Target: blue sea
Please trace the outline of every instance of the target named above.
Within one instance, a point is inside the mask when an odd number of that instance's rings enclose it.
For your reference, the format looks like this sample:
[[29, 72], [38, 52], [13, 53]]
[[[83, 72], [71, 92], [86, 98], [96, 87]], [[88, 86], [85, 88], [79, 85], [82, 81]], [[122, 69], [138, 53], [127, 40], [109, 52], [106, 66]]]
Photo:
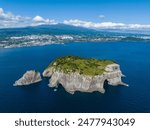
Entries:
[[[89, 42], [91, 43], [78, 43], [56, 44], [45, 46], [32, 47], [20, 48], [0, 49], [0, 112], [38, 112], [44, 113], [47, 112], [88, 112], [106, 112], [110, 113], [113, 112], [117, 113], [124, 112], [150, 112], [150, 42], [117, 42], [95, 43]], [[106, 93], [102, 94], [98, 92], [90, 93], [86, 93], [76, 92], [73, 96], [65, 91], [62, 86], [58, 87], [57, 91], [54, 91], [54, 89], [47, 86], [49, 79], [43, 78], [42, 82], [32, 85], [24, 87], [14, 87], [13, 83], [23, 75], [27, 70], [31, 70], [33, 69], [41, 72], [54, 60], [58, 57], [63, 56], [67, 56], [71, 55], [84, 57], [102, 59], [108, 59], [115, 60], [121, 67], [122, 73], [127, 76], [122, 80], [129, 85], [129, 87], [121, 86], [112, 86], [105, 84]]]

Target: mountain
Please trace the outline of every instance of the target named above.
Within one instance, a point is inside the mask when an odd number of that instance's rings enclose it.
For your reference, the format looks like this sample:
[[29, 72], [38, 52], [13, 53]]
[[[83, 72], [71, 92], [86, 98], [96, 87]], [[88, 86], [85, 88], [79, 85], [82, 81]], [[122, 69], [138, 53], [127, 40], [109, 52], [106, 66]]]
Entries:
[[27, 34], [25, 35], [36, 34], [48, 34], [53, 35], [68, 34], [94, 34], [98, 32], [98, 31], [91, 29], [89, 29], [81, 27], [77, 27], [69, 25], [61, 24], [57, 24], [55, 25], [46, 25], [32, 26], [21, 28], [14, 28], [0, 29], [0, 35], [4, 35], [6, 34], [7, 36], [11, 35], [15, 36], [13, 35], [20, 35]]
[[143, 35], [141, 34], [146, 35], [145, 33], [146, 33], [145, 31], [127, 30], [108, 29], [104, 29], [98, 30], [90, 29], [82, 27], [78, 27], [70, 25], [62, 24], [57, 24], [53, 25], [47, 25], [31, 26], [19, 28], [10, 28], [0, 29], [0, 36], [10, 36], [27, 35], [31, 35], [36, 34], [34, 35], [41, 34], [58, 35], [63, 35], [61, 34], [70, 35], [97, 35], [108, 36], [125, 35]]
[[32, 26], [21, 28], [14, 28], [0, 29], [0, 48], [16, 47], [31, 46], [43, 45], [59, 43], [78, 42], [116, 42], [120, 41], [127, 42], [138, 42], [143, 41], [145, 42], [150, 41], [150, 35], [137, 33], [126, 32], [119, 30], [120, 31], [114, 30], [98, 30], [90, 29], [68, 25], [62, 24], [57, 24], [55, 25], [48, 25]]

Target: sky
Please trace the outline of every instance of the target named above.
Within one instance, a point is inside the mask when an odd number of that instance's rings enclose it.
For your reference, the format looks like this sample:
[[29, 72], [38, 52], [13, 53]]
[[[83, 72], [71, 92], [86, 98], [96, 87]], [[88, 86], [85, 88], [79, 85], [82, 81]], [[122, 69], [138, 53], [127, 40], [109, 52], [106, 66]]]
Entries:
[[0, 28], [12, 27], [27, 26], [31, 25], [32, 26], [43, 24], [54, 24], [61, 23], [68, 24], [76, 26], [81, 26], [91, 28], [103, 28], [126, 29], [150, 29], [150, 0], [0, 0]]

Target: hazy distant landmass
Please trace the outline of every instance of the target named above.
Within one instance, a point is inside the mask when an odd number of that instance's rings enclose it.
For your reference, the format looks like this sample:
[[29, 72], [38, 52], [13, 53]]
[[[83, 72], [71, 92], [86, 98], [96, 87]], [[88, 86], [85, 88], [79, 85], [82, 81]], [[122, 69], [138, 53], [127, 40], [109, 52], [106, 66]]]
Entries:
[[96, 30], [73, 26], [69, 25], [61, 24], [57, 24], [55, 25], [43, 25], [31, 27], [19, 28], [14, 28], [0, 29], [0, 48], [8, 48], [19, 47], [32, 46], [36, 46], [52, 44], [60, 44], [72, 42], [121, 42], [119, 41], [128, 42], [146, 42], [150, 41], [150, 35], [148, 34], [140, 33], [137, 31], [132, 31], [110, 30]]

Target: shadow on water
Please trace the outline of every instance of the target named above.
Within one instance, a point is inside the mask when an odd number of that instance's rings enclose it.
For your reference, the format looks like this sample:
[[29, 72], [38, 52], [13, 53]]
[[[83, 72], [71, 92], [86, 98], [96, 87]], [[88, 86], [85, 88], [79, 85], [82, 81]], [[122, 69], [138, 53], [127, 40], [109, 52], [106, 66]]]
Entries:
[[[118, 100], [120, 96], [120, 89], [117, 88], [119, 87], [113, 87], [109, 85], [107, 81], [105, 81], [104, 86], [105, 90], [106, 90], [105, 94], [99, 93], [101, 92], [96, 92], [88, 93], [76, 91], [74, 94], [71, 94], [65, 91], [64, 87], [61, 85], [59, 85], [56, 92], [57, 96], [55, 99], [56, 104], [59, 103], [59, 104], [61, 107], [62, 108], [57, 107], [52, 111], [55, 112], [66, 112], [67, 109], [67, 112], [94, 112], [100, 112], [98, 111], [105, 112], [119, 112], [115, 108], [118, 102]], [[113, 102], [113, 107], [112, 105]]]
[[106, 79], [104, 82], [104, 86], [103, 86], [105, 90], [105, 93], [107, 93], [108, 89], [110, 86], [108, 85], [108, 81]]
[[39, 86], [40, 88], [42, 83], [41, 82], [37, 82], [39, 83], [35, 83], [30, 85], [19, 86], [15, 86], [19, 89], [25, 91], [31, 91], [29, 92], [33, 91], [35, 92], [35, 91], [39, 89]]

